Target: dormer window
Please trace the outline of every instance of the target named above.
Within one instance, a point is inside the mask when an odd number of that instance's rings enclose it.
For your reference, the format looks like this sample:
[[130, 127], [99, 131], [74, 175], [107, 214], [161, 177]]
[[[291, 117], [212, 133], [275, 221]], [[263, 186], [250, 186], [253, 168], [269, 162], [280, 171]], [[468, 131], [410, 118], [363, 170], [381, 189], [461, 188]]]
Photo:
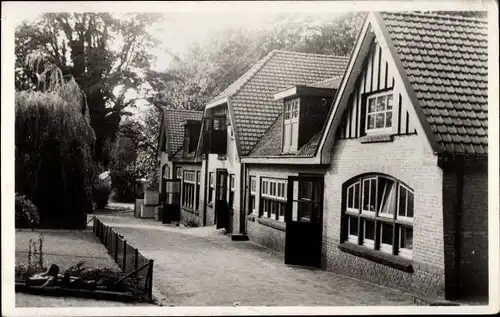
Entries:
[[188, 156], [188, 155], [196, 150], [197, 145], [201, 127], [201, 123], [200, 121], [188, 120], [184, 125], [184, 142], [183, 144], [184, 156]]
[[367, 97], [366, 106], [366, 123], [365, 130], [367, 135], [374, 134], [380, 134], [389, 133], [392, 131], [393, 113], [393, 91], [390, 92], [378, 93]]
[[[205, 118], [204, 126], [203, 147], [205, 153], [212, 153], [216, 154], [223, 155], [227, 154], [227, 124], [225, 108], [220, 109], [215, 109], [211, 111], [214, 111]], [[219, 110], [217, 112], [214, 110]]]
[[297, 151], [298, 138], [299, 122], [299, 98], [287, 100], [284, 103], [284, 107], [283, 136], [283, 151], [284, 153]]

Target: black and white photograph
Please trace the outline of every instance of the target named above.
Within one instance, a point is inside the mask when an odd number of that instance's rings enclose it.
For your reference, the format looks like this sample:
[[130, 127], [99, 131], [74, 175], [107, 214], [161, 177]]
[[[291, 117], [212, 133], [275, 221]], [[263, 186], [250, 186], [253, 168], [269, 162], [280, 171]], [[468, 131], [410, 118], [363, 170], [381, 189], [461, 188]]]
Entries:
[[499, 189], [498, 2], [472, 1], [252, 1], [2, 2], [2, 218], [2, 316], [286, 315], [499, 313], [500, 309], [499, 244]]

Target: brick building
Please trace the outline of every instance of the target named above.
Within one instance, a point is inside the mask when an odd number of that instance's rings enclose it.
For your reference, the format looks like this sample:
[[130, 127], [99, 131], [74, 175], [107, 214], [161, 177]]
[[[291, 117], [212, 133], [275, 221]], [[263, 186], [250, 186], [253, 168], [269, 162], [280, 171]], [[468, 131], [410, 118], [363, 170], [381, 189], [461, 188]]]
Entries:
[[[163, 113], [162, 123], [160, 128], [158, 156], [160, 171], [160, 189], [162, 204], [167, 200], [172, 200], [179, 203], [181, 214], [181, 220], [201, 224], [200, 213], [200, 195], [202, 194], [201, 179], [201, 163], [197, 158], [195, 154], [199, 139], [201, 123], [203, 112], [199, 111], [166, 109], [162, 109]], [[169, 184], [173, 180], [178, 180], [177, 185]], [[167, 190], [168, 195], [164, 195]]]
[[246, 235], [251, 240], [283, 252], [285, 263], [319, 267], [421, 295], [448, 299], [472, 295], [487, 295], [488, 286], [487, 199], [487, 23], [476, 19], [413, 13], [369, 13], [350, 58], [273, 51], [206, 106], [197, 152], [201, 160], [201, 187], [206, 192], [199, 198], [205, 225], [216, 225], [234, 234]]

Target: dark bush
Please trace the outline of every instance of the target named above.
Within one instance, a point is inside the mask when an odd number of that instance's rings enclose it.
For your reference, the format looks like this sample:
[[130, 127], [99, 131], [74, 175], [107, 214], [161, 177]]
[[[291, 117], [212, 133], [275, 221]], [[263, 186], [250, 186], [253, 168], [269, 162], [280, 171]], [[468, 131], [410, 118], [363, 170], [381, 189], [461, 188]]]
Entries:
[[115, 168], [110, 170], [110, 174], [112, 183], [113, 193], [113, 200], [119, 202], [135, 202], [135, 188], [134, 186], [136, 177], [134, 172], [124, 169], [119, 169]]
[[15, 133], [15, 183], [16, 191], [25, 195], [37, 206], [40, 217], [40, 226], [45, 227], [70, 228], [83, 228], [86, 223], [86, 213], [92, 211], [92, 187], [94, 176], [92, 153], [95, 137], [94, 133], [88, 121], [82, 113], [77, 110], [79, 106], [71, 104], [54, 93], [28, 92], [16, 92], [15, 104], [16, 108]]
[[110, 184], [104, 181], [98, 181], [94, 187], [93, 195], [93, 199], [96, 205], [96, 208], [101, 209], [105, 208], [108, 203], [109, 198], [111, 193], [111, 188]]
[[37, 207], [24, 195], [20, 195], [17, 193], [15, 193], [15, 221], [16, 227], [20, 227], [24, 228], [29, 227], [35, 227], [40, 221], [40, 216]]

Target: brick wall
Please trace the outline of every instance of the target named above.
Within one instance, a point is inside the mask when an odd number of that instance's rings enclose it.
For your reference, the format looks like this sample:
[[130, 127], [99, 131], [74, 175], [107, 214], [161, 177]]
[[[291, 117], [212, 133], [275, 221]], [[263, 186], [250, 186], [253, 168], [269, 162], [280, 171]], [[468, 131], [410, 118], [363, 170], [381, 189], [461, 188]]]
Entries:
[[[290, 165], [286, 166], [280, 165], [256, 164], [247, 165], [248, 171], [248, 175], [256, 177], [256, 206], [257, 214], [260, 207], [259, 195], [260, 191], [260, 181], [262, 177], [286, 179], [290, 176], [297, 175], [300, 173], [313, 173], [324, 174], [325, 168], [322, 167]], [[281, 252], [285, 252], [285, 231], [271, 227], [265, 224], [259, 223], [258, 219], [254, 220], [256, 221], [246, 220], [247, 234], [250, 240], [256, 243], [260, 244], [277, 251]], [[254, 216], [258, 218], [258, 214]]]
[[482, 172], [468, 173], [467, 170], [464, 176], [462, 200], [463, 207], [461, 217], [460, 246], [459, 284], [459, 292], [460, 296], [476, 295], [485, 295], [488, 291], [488, 185], [488, 179], [487, 172]]
[[277, 229], [261, 224], [259, 224], [257, 219], [254, 221], [247, 220], [247, 234], [250, 240], [256, 243], [267, 247], [274, 250], [284, 253], [285, 251], [285, 231]]
[[[358, 139], [338, 140], [333, 149], [332, 163], [325, 176], [325, 199], [323, 233], [323, 264], [326, 269], [368, 280], [380, 284], [418, 294], [444, 297], [444, 256], [442, 203], [442, 171], [437, 165], [437, 159], [430, 151], [422, 138], [416, 135], [395, 137], [393, 142], [361, 144]], [[341, 219], [342, 185], [347, 181], [363, 173], [384, 173], [402, 181], [414, 190], [415, 212], [413, 223], [413, 273], [408, 273], [343, 252], [337, 247], [341, 242]]]
[[196, 223], [197, 226], [202, 226], [202, 218], [201, 211], [199, 215], [194, 214], [192, 211], [181, 208], [181, 221], [187, 223]]

